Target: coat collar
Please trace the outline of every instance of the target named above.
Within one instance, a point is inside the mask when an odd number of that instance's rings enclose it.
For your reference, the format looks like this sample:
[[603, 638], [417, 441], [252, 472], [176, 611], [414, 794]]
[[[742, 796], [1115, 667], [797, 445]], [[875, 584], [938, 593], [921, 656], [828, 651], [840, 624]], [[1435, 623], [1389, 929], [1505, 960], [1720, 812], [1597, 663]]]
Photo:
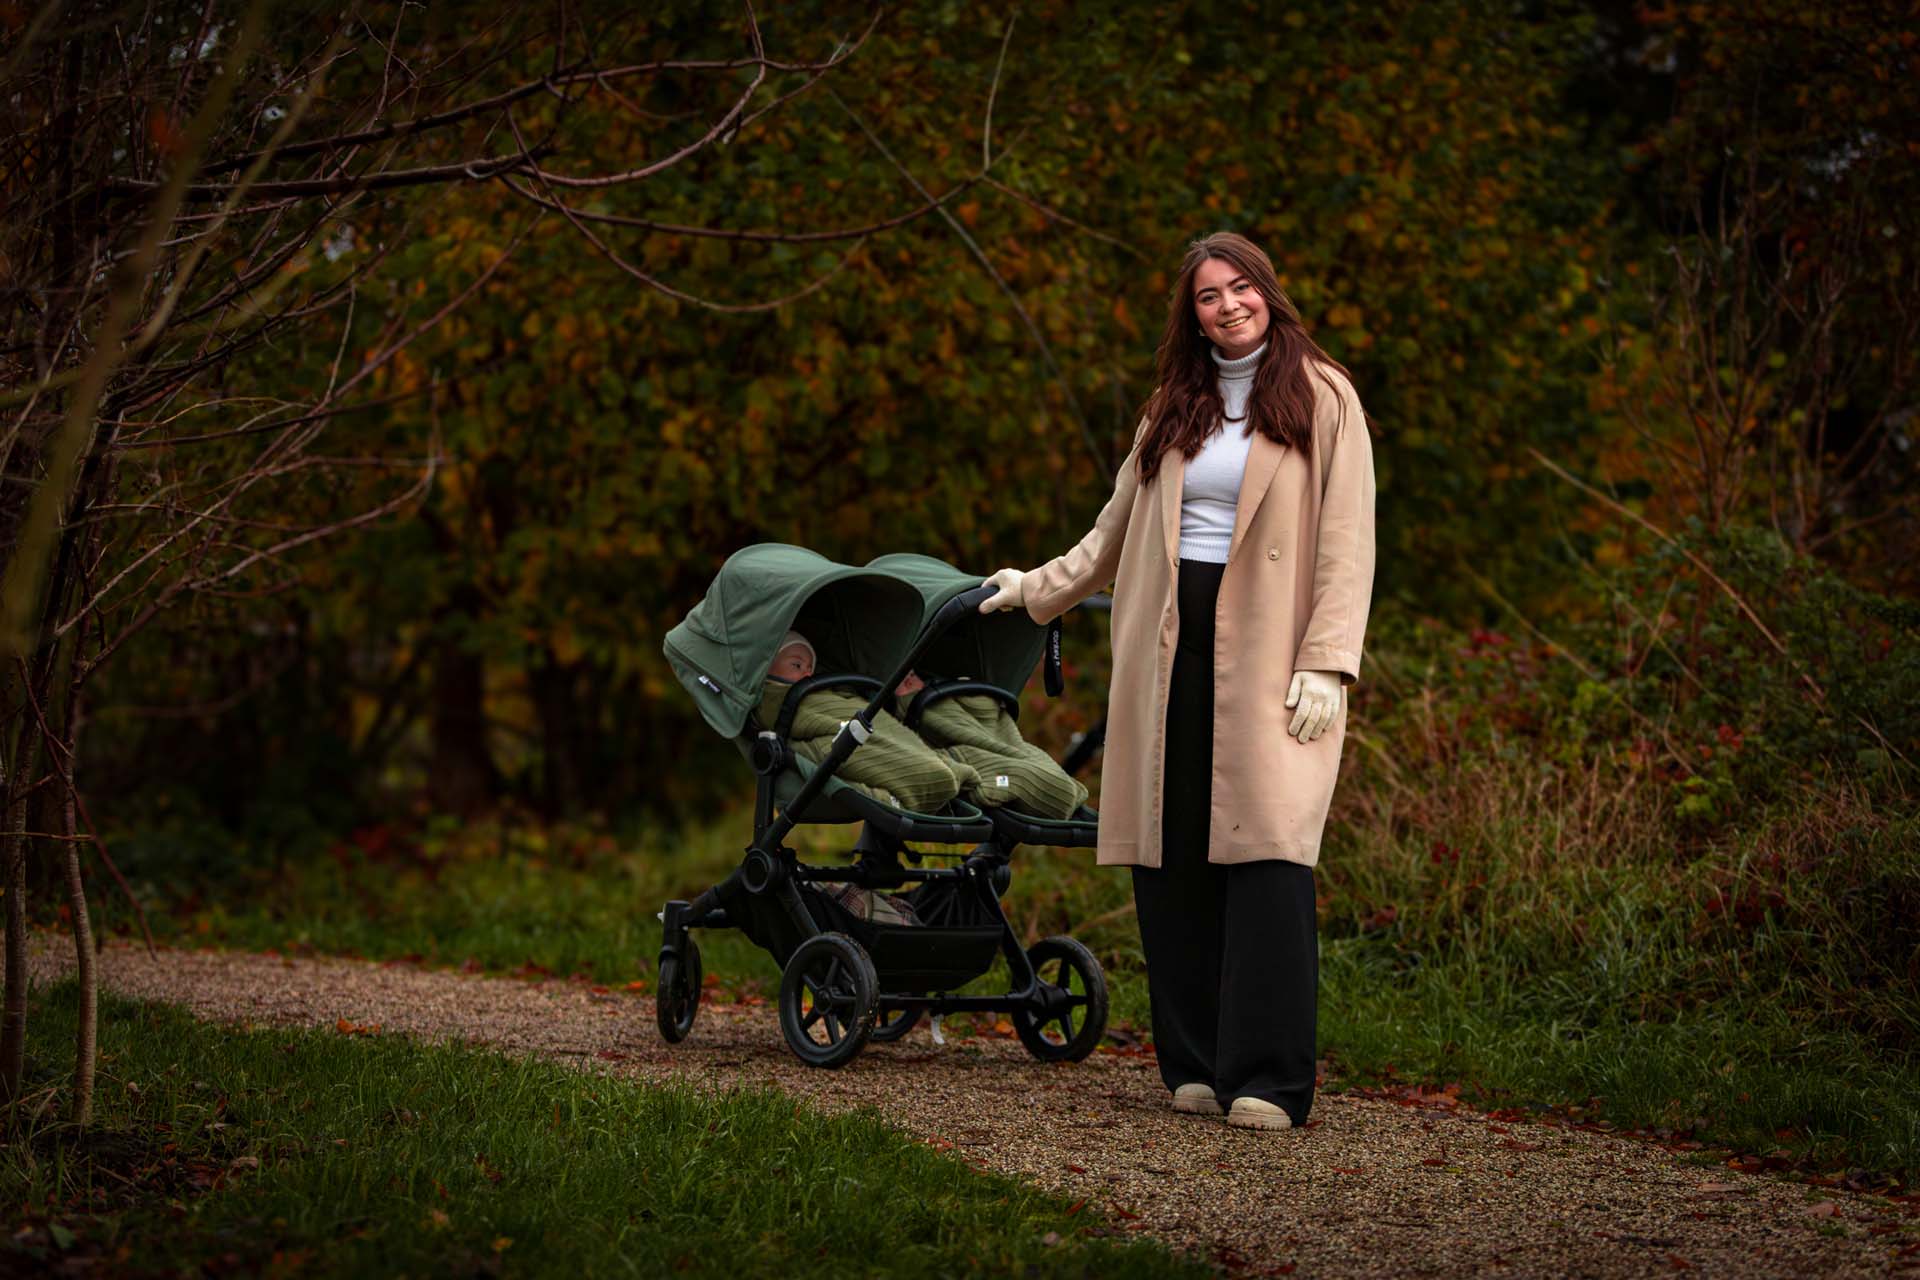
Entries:
[[[1235, 556], [1285, 454], [1286, 447], [1257, 432], [1251, 441], [1236, 505], [1235, 524], [1230, 544], [1228, 562]], [[1170, 449], [1163, 456], [1158, 478], [1166, 553], [1170, 565], [1177, 570], [1180, 518], [1186, 460], [1178, 450]]]

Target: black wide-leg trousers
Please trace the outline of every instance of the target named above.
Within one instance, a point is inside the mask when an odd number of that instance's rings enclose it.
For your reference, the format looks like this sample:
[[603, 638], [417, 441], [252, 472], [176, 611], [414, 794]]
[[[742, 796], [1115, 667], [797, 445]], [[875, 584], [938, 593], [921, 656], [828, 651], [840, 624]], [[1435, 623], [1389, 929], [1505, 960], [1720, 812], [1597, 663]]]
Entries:
[[[1317, 941], [1313, 869], [1282, 859], [1220, 865], [1208, 862], [1214, 713], [1213, 653], [1217, 594], [1225, 565], [1181, 559], [1177, 575], [1179, 630], [1167, 713], [1161, 867], [1133, 867], [1135, 902], [1148, 976], [1153, 1035], [1162, 1078], [1170, 1090], [1191, 1082], [1209, 1083], [1224, 1106], [1244, 1095], [1282, 1106], [1296, 1127], [1306, 1122], [1313, 1100], [1316, 1070]], [[1273, 679], [1290, 679], [1292, 672], [1275, 672]]]

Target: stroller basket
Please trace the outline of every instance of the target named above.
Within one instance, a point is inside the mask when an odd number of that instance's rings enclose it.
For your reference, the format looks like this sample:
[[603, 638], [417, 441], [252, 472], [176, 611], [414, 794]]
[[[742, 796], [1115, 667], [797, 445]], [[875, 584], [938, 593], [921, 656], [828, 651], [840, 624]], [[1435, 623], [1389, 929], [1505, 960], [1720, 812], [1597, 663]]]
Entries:
[[[879, 984], [889, 990], [928, 992], [954, 990], [985, 974], [1000, 954], [1003, 921], [954, 880], [927, 881], [906, 897], [923, 924], [883, 923], [865, 919], [846, 908], [835, 896], [812, 885], [803, 885], [799, 891], [808, 913], [820, 929], [850, 936], [868, 952]], [[770, 895], [741, 894], [729, 905], [727, 920], [785, 966], [807, 936], [795, 927], [787, 910]]]

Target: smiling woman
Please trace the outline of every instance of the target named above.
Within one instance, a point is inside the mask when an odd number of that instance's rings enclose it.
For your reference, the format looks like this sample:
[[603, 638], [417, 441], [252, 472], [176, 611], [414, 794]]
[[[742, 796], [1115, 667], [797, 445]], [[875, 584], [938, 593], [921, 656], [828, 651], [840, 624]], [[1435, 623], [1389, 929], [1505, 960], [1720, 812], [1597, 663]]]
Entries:
[[1236, 361], [1252, 353], [1264, 342], [1269, 321], [1266, 303], [1252, 280], [1229, 259], [1209, 258], [1199, 265], [1194, 277], [1194, 310], [1202, 334], [1216, 345], [1227, 359]]
[[1357, 680], [1374, 568], [1374, 472], [1366, 422], [1347, 372], [1313, 342], [1262, 250], [1240, 235], [1221, 231], [1190, 244], [1173, 289], [1157, 360], [1159, 377], [1107, 506], [1079, 545], [1034, 571], [1000, 570], [984, 609], [1021, 605], [1041, 624], [1113, 581], [1113, 664], [1102, 780], [1098, 862], [1131, 867], [1161, 1073], [1176, 1110], [1216, 1115], [1230, 1098], [1229, 1124], [1279, 1130], [1305, 1122], [1315, 1093], [1317, 957], [1314, 874], [1346, 728], [1345, 686]]

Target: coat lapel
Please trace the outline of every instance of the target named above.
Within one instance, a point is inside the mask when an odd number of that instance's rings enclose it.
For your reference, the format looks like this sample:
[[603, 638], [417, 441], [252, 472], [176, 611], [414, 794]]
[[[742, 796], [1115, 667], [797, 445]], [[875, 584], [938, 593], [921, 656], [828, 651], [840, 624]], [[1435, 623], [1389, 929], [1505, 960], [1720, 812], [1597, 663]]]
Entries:
[[[1236, 518], [1229, 549], [1228, 563], [1234, 558], [1269, 487], [1285, 452], [1285, 447], [1257, 431], [1251, 442], [1236, 506]], [[1175, 522], [1177, 528], [1178, 514], [1176, 507]]]
[[1179, 450], [1170, 448], [1163, 454], [1157, 480], [1160, 491], [1161, 513], [1167, 558], [1170, 566], [1177, 569], [1180, 521], [1186, 459]]

